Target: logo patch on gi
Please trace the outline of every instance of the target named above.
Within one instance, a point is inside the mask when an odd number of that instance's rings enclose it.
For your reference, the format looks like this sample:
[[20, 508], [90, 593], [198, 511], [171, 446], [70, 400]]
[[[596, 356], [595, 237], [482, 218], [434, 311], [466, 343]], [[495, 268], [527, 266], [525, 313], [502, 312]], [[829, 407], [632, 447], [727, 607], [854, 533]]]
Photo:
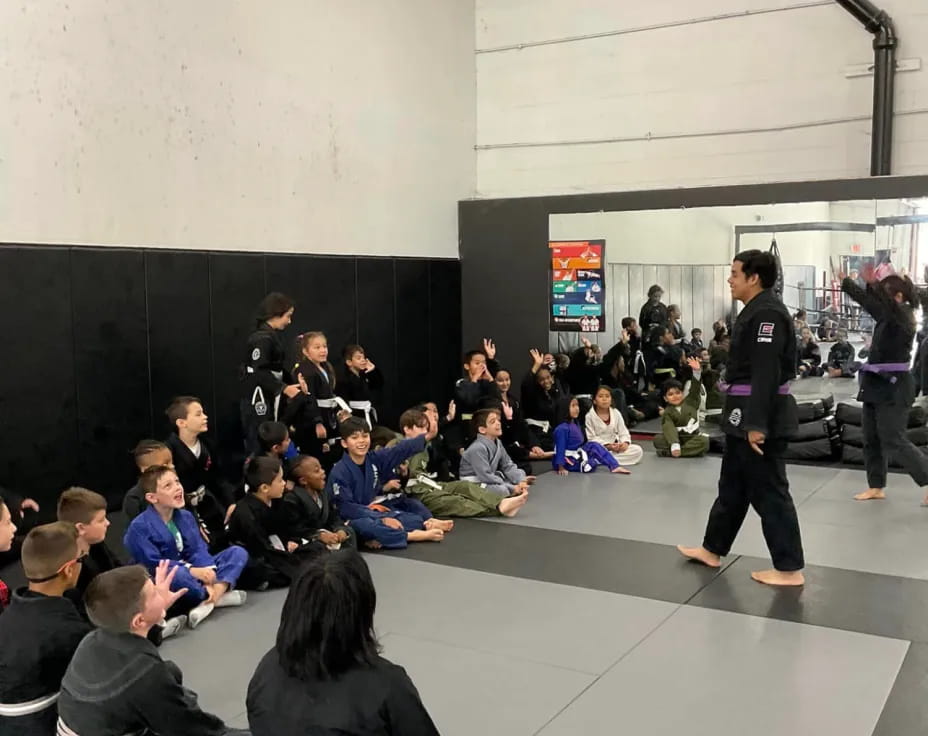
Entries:
[[333, 495], [337, 496], [340, 495], [340, 485], [337, 483], [333, 483], [332, 487]]
[[261, 352], [259, 348], [255, 348], [252, 353], [251, 357], [253, 361], [257, 361], [260, 357], [261, 356]]
[[742, 419], [742, 413], [740, 408], [734, 408], [730, 414], [729, 418], [729, 422], [732, 426], [736, 427], [740, 426]]
[[263, 401], [258, 401], [254, 406], [254, 410], [257, 416], [262, 417], [266, 415], [268, 409], [267, 404]]
[[757, 342], [762, 342], [771, 343], [773, 337], [775, 325], [774, 323], [764, 322], [760, 324], [758, 332]]

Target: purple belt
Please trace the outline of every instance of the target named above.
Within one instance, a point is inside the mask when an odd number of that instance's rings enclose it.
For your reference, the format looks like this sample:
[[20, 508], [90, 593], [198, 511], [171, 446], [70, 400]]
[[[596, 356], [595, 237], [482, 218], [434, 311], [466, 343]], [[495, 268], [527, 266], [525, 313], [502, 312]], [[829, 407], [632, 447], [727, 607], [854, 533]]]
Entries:
[[[751, 384], [728, 384], [720, 381], [719, 387], [723, 392], [733, 396], [751, 396]], [[788, 382], [779, 386], [777, 392], [780, 395], [789, 395], [791, 390]]]
[[859, 369], [859, 371], [863, 371], [877, 373], [885, 373], [908, 372], [910, 368], [909, 363], [864, 363]]

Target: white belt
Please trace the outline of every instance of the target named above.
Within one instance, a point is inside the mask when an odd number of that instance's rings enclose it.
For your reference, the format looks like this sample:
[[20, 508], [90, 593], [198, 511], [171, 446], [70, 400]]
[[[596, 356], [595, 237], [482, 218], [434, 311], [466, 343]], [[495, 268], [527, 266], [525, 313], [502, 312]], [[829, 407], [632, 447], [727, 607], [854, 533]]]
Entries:
[[542, 429], [543, 433], [548, 433], [550, 430], [550, 422], [528, 418], [524, 421], [529, 425]]
[[575, 393], [574, 398], [579, 399], [588, 399], [592, 400], [593, 396], [590, 394], [576, 394]]
[[439, 483], [425, 475], [421, 475], [408, 480], [406, 488], [411, 488], [420, 485], [425, 486], [434, 490], [442, 490], [442, 487]]
[[19, 717], [38, 713], [46, 709], [55, 704], [60, 694], [56, 691], [55, 693], [27, 702], [16, 704], [0, 704], [0, 716], [13, 717]]
[[460, 480], [474, 483], [478, 484], [482, 488], [486, 488], [486, 484], [481, 482], [478, 477], [474, 475], [464, 476], [460, 477]]
[[322, 408], [331, 409], [339, 408], [350, 412], [350, 406], [340, 397], [337, 396], [329, 399], [323, 398], [317, 398], [317, 405]]
[[365, 420], [370, 428], [372, 429], [374, 425], [372, 418], [376, 421], [376, 412], [373, 408], [372, 402], [368, 400], [363, 401], [352, 401], [348, 402], [349, 406], [351, 410], [363, 412]]

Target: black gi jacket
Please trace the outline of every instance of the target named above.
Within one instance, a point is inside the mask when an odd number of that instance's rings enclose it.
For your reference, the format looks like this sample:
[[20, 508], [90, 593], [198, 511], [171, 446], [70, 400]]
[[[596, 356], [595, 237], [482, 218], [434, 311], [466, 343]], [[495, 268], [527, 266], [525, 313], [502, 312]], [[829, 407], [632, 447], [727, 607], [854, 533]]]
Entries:
[[744, 438], [749, 431], [760, 431], [768, 439], [787, 438], [795, 432], [798, 426], [795, 399], [791, 394], [782, 395], [778, 393], [779, 387], [795, 377], [796, 346], [791, 315], [772, 289], [765, 289], [745, 305], [732, 328], [731, 347], [727, 362], [725, 380], [730, 385], [750, 385], [750, 396], [727, 395], [721, 423], [725, 433]]
[[[916, 329], [913, 309], [907, 304], [898, 304], [877, 284], [870, 284], [864, 289], [849, 277], [842, 280], [842, 289], [876, 320], [871, 346], [867, 358], [867, 363], [873, 364], [888, 363], [909, 363]], [[909, 407], [915, 396], [915, 381], [909, 370], [903, 372], [883, 373], [860, 371], [858, 400], [876, 404], [891, 404]]]
[[342, 546], [354, 546], [354, 536], [352, 531], [340, 517], [335, 507], [324, 490], [319, 493], [319, 503], [314, 500], [309, 492], [301, 486], [297, 486], [292, 491], [286, 492], [274, 509], [277, 519], [278, 527], [284, 536], [284, 541], [314, 540], [320, 531], [329, 531], [333, 532], [344, 531], [349, 534], [349, 538]]
[[650, 300], [642, 306], [639, 317], [638, 323], [643, 335], [650, 335], [651, 330], [656, 326], [667, 326], [669, 322], [669, 312], [667, 306], [660, 302], [653, 304]]
[[156, 648], [150, 641], [130, 633], [116, 633], [98, 629], [87, 636], [78, 648], [62, 682], [58, 708], [62, 721], [76, 733], [97, 736], [120, 736], [148, 729], [159, 736], [219, 736], [236, 732], [226, 728], [222, 720], [201, 710], [197, 704], [195, 694], [183, 687], [181, 672], [174, 663], [162, 660]]
[[274, 398], [281, 393], [289, 378], [285, 368], [285, 352], [280, 332], [272, 328], [265, 321], [248, 338], [245, 358], [242, 371], [242, 399], [252, 405], [256, 387], [260, 387], [266, 405], [264, 414], [259, 414], [260, 420], [274, 420]]
[[852, 345], [847, 342], [838, 342], [831, 347], [828, 356], [828, 363], [829, 367], [846, 370], [855, 357], [855, 351]]
[[[91, 627], [82, 617], [70, 598], [48, 596], [22, 588], [14, 592], [11, 603], [0, 618], [0, 703], [17, 704], [32, 701], [59, 691], [62, 679], [76, 649]], [[40, 713], [13, 718], [0, 716], [0, 733], [9, 733], [18, 736], [47, 736], [54, 733], [58, 710], [53, 706]]]
[[[356, 374], [345, 366], [338, 376], [338, 394], [348, 403], [357, 402], [374, 401], [372, 392], [380, 390], [383, 386], [383, 376], [378, 367], [372, 371]], [[352, 409], [353, 416], [364, 419], [366, 413], [360, 409]]]
[[301, 681], [288, 676], [279, 665], [277, 651], [274, 647], [261, 660], [249, 684], [247, 698], [248, 719], [253, 736], [279, 736], [301, 734], [312, 734], [318, 736], [435, 736], [439, 733], [422, 703], [418, 692], [403, 668], [379, 657], [373, 667], [357, 667], [332, 680]]

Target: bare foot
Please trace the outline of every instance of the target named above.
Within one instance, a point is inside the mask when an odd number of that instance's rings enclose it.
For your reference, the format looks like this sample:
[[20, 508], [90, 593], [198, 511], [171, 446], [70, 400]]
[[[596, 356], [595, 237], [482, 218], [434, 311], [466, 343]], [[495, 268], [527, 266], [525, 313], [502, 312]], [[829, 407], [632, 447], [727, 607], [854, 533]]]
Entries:
[[630, 474], [632, 473], [628, 469], [621, 466], [611, 469], [611, 473], [620, 474]]
[[721, 558], [717, 555], [710, 552], [702, 547], [685, 547], [679, 544], [677, 547], [681, 554], [688, 558], [699, 562], [711, 568], [719, 568], [721, 565]]
[[367, 548], [375, 550], [383, 548], [382, 547], [381, 543], [375, 540], [369, 540], [363, 543]]
[[878, 488], [869, 488], [869, 489], [854, 496], [854, 500], [860, 501], [875, 500], [881, 500], [886, 498], [884, 491]]
[[429, 541], [440, 542], [444, 536], [444, 532], [440, 529], [413, 530], [406, 535], [409, 542], [418, 542]]
[[533, 475], [529, 475], [525, 478], [525, 482], [530, 485], [535, 483], [537, 479], [537, 477]]
[[441, 520], [434, 517], [425, 521], [424, 525], [427, 530], [438, 529], [444, 532], [450, 532], [454, 526], [453, 520]]
[[773, 569], [755, 572], [751, 572], [751, 577], [756, 581], [767, 585], [783, 587], [790, 586], [800, 586], [804, 585], [804, 577], [802, 571], [784, 572]]
[[519, 494], [521, 495], [507, 497], [500, 501], [498, 508], [500, 514], [506, 517], [514, 517], [526, 503], [528, 498], [528, 494]]

